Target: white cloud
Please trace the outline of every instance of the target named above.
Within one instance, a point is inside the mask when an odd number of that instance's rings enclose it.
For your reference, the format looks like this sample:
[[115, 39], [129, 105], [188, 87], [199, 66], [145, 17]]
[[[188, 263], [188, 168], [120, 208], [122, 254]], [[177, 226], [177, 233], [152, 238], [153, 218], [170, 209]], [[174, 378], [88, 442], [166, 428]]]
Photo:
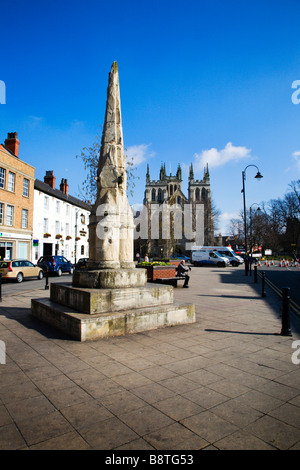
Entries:
[[125, 150], [125, 154], [132, 160], [134, 166], [137, 166], [144, 162], [149, 158], [153, 157], [156, 153], [149, 151], [149, 148], [151, 144], [141, 144], [139, 145], [134, 145], [129, 147]]
[[202, 170], [206, 165], [208, 163], [209, 168], [217, 167], [225, 164], [231, 161], [239, 161], [246, 158], [250, 157], [251, 150], [245, 147], [241, 146], [235, 146], [230, 142], [228, 142], [224, 149], [219, 150], [215, 148], [204, 150], [199, 154], [197, 153], [194, 155], [195, 159], [194, 167], [196, 171]]
[[222, 235], [226, 235], [230, 234], [231, 222], [231, 220], [240, 218], [240, 214], [237, 212], [224, 212], [220, 214], [218, 223], [218, 227], [217, 231], [218, 233], [222, 233]]
[[296, 151], [294, 152], [293, 152], [292, 156], [293, 156], [296, 162], [297, 168], [299, 171], [300, 169], [300, 151]]

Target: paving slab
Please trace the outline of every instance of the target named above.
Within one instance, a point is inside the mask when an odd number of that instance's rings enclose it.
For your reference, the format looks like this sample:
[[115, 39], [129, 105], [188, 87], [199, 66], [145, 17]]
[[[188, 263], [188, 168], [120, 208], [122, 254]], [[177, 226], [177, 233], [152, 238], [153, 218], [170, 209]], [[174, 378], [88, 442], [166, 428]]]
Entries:
[[0, 309], [0, 339], [5, 345], [5, 363], [0, 364], [0, 450], [30, 449], [45, 450], [183, 450], [255, 450], [300, 449], [300, 365], [291, 357], [296, 350], [294, 342], [300, 339], [299, 320], [292, 321], [292, 336], [281, 336], [281, 299], [266, 285], [266, 297], [262, 297], [260, 279], [256, 285], [253, 277], [246, 276], [243, 267], [235, 268], [192, 268], [189, 289], [174, 288], [175, 301], [195, 304], [196, 323], [81, 343], [32, 317], [30, 309], [31, 300], [47, 297], [50, 293], [42, 288], [31, 291], [22, 290], [19, 294], [7, 295], [3, 285]]

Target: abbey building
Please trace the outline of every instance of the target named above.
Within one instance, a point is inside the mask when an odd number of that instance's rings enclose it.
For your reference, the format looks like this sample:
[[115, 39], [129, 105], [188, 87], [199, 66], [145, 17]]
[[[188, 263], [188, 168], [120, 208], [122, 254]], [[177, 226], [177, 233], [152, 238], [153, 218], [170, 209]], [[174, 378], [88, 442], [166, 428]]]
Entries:
[[147, 237], [143, 236], [136, 240], [136, 251], [143, 256], [146, 252], [152, 257], [168, 257], [172, 255], [189, 253], [193, 245], [197, 244], [210, 245], [214, 244], [214, 221], [211, 198], [210, 179], [208, 165], [204, 170], [203, 180], [195, 180], [192, 163], [189, 168], [188, 187], [187, 197], [182, 190], [182, 171], [179, 164], [175, 175], [167, 175], [165, 165], [162, 163], [158, 180], [151, 180], [149, 166], [147, 168], [144, 201], [144, 208], [146, 212], [148, 227]]

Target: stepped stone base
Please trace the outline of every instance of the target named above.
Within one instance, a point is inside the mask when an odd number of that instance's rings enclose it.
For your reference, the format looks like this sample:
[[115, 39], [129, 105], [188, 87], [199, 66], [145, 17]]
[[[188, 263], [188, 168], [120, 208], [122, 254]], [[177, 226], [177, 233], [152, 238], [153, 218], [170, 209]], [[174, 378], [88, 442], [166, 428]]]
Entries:
[[73, 287], [84, 287], [96, 289], [111, 289], [129, 287], [136, 287], [145, 286], [147, 282], [147, 273], [146, 269], [138, 269], [135, 268], [131, 269], [102, 269], [74, 271], [73, 276]]
[[94, 340], [108, 337], [140, 332], [164, 327], [190, 323], [195, 323], [195, 316], [194, 305], [176, 303], [151, 307], [141, 308], [135, 308], [123, 311], [102, 313], [90, 315], [78, 312], [68, 307], [56, 303], [47, 298], [38, 300], [32, 299], [32, 315], [41, 320], [68, 334], [73, 338], [80, 341]]
[[148, 284], [147, 286], [139, 287], [111, 289], [104, 289], [76, 288], [71, 283], [57, 284], [51, 284], [50, 298], [53, 302], [70, 307], [80, 312], [92, 315], [95, 314], [120, 311], [129, 309], [163, 305], [173, 303], [173, 288], [170, 286], [164, 286], [156, 284]]
[[50, 284], [50, 298], [32, 300], [31, 307], [32, 315], [62, 331], [79, 341], [93, 340], [111, 336], [124, 335], [164, 327], [195, 322], [195, 316], [194, 305], [173, 303], [173, 287], [169, 286], [147, 283], [146, 269], [133, 269], [111, 270], [84, 271], [74, 272], [72, 283]]

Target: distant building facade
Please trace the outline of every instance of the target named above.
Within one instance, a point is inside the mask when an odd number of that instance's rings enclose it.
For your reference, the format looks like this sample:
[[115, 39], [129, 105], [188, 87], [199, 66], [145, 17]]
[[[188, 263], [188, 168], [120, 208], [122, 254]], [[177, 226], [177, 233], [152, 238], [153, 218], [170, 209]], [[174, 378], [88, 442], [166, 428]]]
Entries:
[[[151, 180], [150, 175], [149, 164], [147, 168], [144, 202], [144, 208], [147, 212], [148, 234], [147, 239], [143, 238], [136, 239], [135, 244], [135, 251], [143, 256], [146, 252], [153, 257], [168, 257], [174, 254], [183, 254], [189, 251], [197, 238], [197, 230], [201, 230], [201, 239], [204, 245], [211, 245], [214, 241], [214, 221], [211, 198], [210, 179], [208, 167], [204, 170], [204, 176], [202, 180], [195, 180], [192, 164], [189, 169], [188, 188], [188, 197], [182, 192], [182, 171], [179, 164], [175, 175], [167, 175], [164, 163], [161, 167], [158, 180]], [[163, 225], [162, 217], [157, 216], [159, 208], [169, 208], [170, 218], [170, 236], [166, 238], [163, 233], [162, 223]], [[184, 216], [184, 212], [191, 213], [191, 225], [188, 232]], [[177, 225], [181, 230], [176, 230], [175, 217], [182, 217]], [[159, 232], [158, 236], [153, 237], [154, 227]], [[178, 237], [179, 231], [182, 235]]]
[[73, 263], [77, 262], [79, 258], [88, 258], [89, 254], [89, 239], [88, 226], [91, 209], [89, 205], [75, 197], [68, 194], [68, 183], [66, 179], [62, 179], [58, 190], [55, 186], [56, 179], [52, 170], [47, 171], [43, 181], [36, 179], [34, 185], [34, 212], [33, 235], [33, 257], [32, 261], [36, 262], [40, 256], [47, 255], [61, 255], [65, 257]]
[[34, 190], [35, 168], [19, 158], [19, 142], [17, 132], [9, 133], [5, 143], [0, 145], [0, 259], [13, 259], [18, 258], [31, 259], [32, 255], [33, 221], [34, 199]]

